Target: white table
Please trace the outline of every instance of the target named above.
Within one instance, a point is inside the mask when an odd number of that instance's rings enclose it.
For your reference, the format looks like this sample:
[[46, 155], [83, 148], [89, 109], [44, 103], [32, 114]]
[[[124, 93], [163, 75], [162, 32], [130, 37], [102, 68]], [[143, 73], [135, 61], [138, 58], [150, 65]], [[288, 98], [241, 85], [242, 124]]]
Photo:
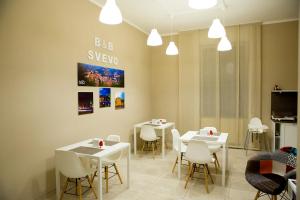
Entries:
[[[102, 167], [102, 159], [105, 157], [120, 151], [126, 150], [126, 148], [128, 152], [127, 157], [127, 186], [129, 189], [130, 183], [130, 152], [131, 154], [130, 147], [130, 143], [125, 143], [121, 142], [111, 146], [103, 146], [104, 150], [92, 155], [78, 153], [78, 156], [83, 157], [93, 158], [98, 160], [99, 161], [98, 166], [98, 178], [99, 182], [98, 195], [98, 199], [101, 200], [103, 199], [102, 186], [102, 175], [101, 171]], [[68, 151], [75, 148], [80, 147], [94, 147], [92, 143], [93, 139], [89, 139], [84, 141], [56, 149], [56, 151]], [[60, 171], [58, 171], [56, 166], [56, 198], [59, 199], [61, 191], [59, 190], [61, 189], [60, 182]]]
[[[158, 130], [162, 130], [162, 158], [164, 158], [165, 154], [165, 129], [171, 128], [175, 128], [175, 123], [173, 122], [168, 122], [161, 125], [153, 125], [154, 129]], [[137, 152], [137, 129], [139, 129], [144, 125], [151, 124], [151, 122], [149, 121], [145, 122], [144, 122], [137, 124], [134, 125], [134, 152], [135, 156]]]
[[[185, 143], [187, 143], [195, 136], [201, 136], [201, 140], [204, 140], [207, 141], [208, 144], [217, 144], [222, 146], [222, 186], [225, 186], [225, 181], [226, 169], [228, 169], [228, 154], [227, 143], [228, 133], [222, 133], [218, 136], [207, 136], [199, 135], [199, 131], [189, 131], [180, 137], [180, 141], [178, 144], [178, 163], [181, 163], [181, 142]], [[181, 176], [181, 166], [182, 165], [178, 164], [178, 177], [180, 180]], [[210, 137], [214, 137], [217, 139], [214, 141], [209, 141]], [[206, 136], [207, 140], [205, 140], [205, 139]]]

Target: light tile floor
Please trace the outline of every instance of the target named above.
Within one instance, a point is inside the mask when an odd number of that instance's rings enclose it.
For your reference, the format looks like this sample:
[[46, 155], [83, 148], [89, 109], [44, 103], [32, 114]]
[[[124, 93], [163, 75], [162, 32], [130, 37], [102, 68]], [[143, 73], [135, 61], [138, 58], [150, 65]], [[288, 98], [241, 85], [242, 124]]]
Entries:
[[[116, 176], [109, 180], [109, 193], [104, 194], [104, 200], [135, 200], [139, 199], [146, 200], [225, 200], [253, 200], [257, 191], [246, 182], [244, 175], [245, 168], [248, 158], [249, 158], [259, 152], [249, 151], [247, 157], [244, 150], [236, 149], [229, 149], [229, 167], [228, 174], [226, 178], [226, 187], [221, 187], [221, 172], [216, 174], [213, 164], [210, 165], [213, 178], [215, 183], [213, 184], [209, 183], [209, 194], [206, 193], [203, 179], [192, 179], [189, 183], [187, 189], [184, 189], [185, 179], [185, 175], [187, 171], [187, 166], [182, 166], [182, 176], [181, 180], [177, 180], [177, 169], [173, 175], [171, 171], [175, 160], [176, 154], [170, 150], [166, 152], [166, 156], [163, 160], [160, 155], [156, 155], [154, 160], [151, 153], [140, 153], [136, 156], [131, 157], [131, 181], [130, 189], [126, 189], [126, 163], [125, 159], [120, 162], [120, 169], [124, 183], [122, 186]], [[92, 193], [88, 191], [84, 196], [85, 200], [95, 199]], [[64, 199], [77, 199], [77, 197], [72, 195], [65, 195]], [[48, 200], [55, 200], [55, 195], [53, 194]], [[221, 151], [218, 156], [221, 161]], [[98, 186], [97, 181], [95, 181], [95, 186]], [[260, 198], [264, 200], [268, 198]]]

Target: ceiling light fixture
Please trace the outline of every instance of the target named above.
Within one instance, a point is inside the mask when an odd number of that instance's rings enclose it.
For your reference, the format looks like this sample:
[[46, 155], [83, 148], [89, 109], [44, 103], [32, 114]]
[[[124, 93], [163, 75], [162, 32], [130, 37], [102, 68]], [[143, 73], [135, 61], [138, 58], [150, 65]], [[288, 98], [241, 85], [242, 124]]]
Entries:
[[122, 23], [122, 16], [121, 12], [116, 3], [115, 0], [106, 0], [106, 2], [104, 6], [103, 6], [99, 16], [99, 21], [105, 24], [112, 25], [114, 25]]
[[178, 49], [174, 41], [170, 41], [170, 42], [166, 50], [166, 55], [178, 55]]
[[232, 46], [226, 35], [222, 37], [218, 45], [218, 46], [217, 50], [220, 51], [228, 51], [232, 49]]
[[160, 35], [157, 30], [158, 29], [152, 29], [150, 35], [148, 36], [147, 43], [148, 46], [158, 46], [162, 45], [162, 39]]
[[226, 34], [225, 29], [221, 22], [218, 18], [217, 18], [213, 20], [212, 24], [209, 29], [208, 33], [208, 37], [211, 38], [221, 38], [225, 36]]
[[197, 9], [206, 9], [214, 7], [217, 3], [217, 0], [189, 0], [188, 4], [190, 8]]
[[174, 55], [178, 55], [178, 49], [174, 41], [172, 40], [173, 36], [172, 32], [173, 30], [173, 20], [174, 16], [172, 15], [170, 15], [171, 21], [171, 39], [168, 46], [166, 50], [166, 55], [170, 55], [170, 56]]

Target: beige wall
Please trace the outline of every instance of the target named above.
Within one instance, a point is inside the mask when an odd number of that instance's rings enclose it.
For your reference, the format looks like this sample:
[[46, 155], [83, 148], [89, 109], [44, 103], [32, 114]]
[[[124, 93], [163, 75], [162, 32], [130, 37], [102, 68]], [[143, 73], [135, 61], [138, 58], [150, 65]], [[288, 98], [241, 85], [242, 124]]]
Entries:
[[267, 124], [271, 127], [270, 113], [271, 105], [271, 92], [275, 84], [279, 85], [282, 89], [293, 90], [297, 90], [297, 83], [298, 41], [298, 21], [291, 21], [293, 22], [280, 23], [265, 25], [263, 25], [262, 30], [262, 117], [263, 123]]
[[[99, 8], [86, 0], [54, 0], [50, 1], [40, 0], [7, 0], [0, 3], [0, 68], [1, 110], [0, 125], [1, 129], [0, 142], [0, 158], [1, 162], [0, 173], [0, 199], [44, 199], [43, 195], [55, 189], [54, 158], [54, 150], [59, 147], [85, 139], [116, 133], [120, 134], [123, 141], [131, 140], [133, 124], [150, 118], [150, 49], [145, 46], [146, 35], [125, 23], [117, 26], [109, 26], [98, 23]], [[93, 39], [95, 35], [113, 42], [115, 49], [113, 54], [119, 57], [120, 63], [117, 68], [125, 69], [125, 89], [126, 94], [125, 109], [116, 111], [112, 108], [99, 109], [98, 96], [98, 87], [77, 87], [77, 62], [81, 62], [102, 65], [101, 62], [87, 60], [87, 51], [94, 48]], [[78, 116], [77, 111], [77, 95], [79, 91], [94, 91], [94, 114]], [[112, 95], [117, 89], [112, 89]], [[107, 52], [103, 49], [98, 52]]]

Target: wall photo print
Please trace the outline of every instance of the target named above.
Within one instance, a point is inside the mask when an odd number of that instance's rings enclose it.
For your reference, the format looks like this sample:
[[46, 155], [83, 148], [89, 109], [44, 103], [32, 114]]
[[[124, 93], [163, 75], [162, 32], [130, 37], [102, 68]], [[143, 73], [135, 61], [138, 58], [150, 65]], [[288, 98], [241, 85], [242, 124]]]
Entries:
[[115, 109], [124, 109], [125, 107], [125, 93], [122, 91], [118, 92], [116, 92], [115, 95]]
[[107, 107], [111, 107], [111, 88], [100, 88], [99, 91], [99, 106], [100, 108]]
[[124, 70], [116, 69], [112, 68], [108, 68], [100, 66], [93, 65], [81, 63], [78, 63], [78, 86], [84, 86], [105, 87], [124, 87]]
[[80, 115], [93, 113], [93, 92], [78, 92], [78, 114]]

